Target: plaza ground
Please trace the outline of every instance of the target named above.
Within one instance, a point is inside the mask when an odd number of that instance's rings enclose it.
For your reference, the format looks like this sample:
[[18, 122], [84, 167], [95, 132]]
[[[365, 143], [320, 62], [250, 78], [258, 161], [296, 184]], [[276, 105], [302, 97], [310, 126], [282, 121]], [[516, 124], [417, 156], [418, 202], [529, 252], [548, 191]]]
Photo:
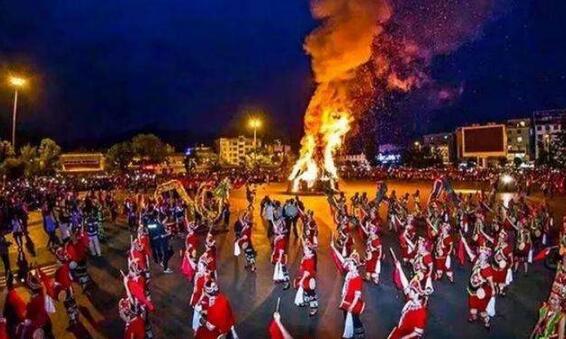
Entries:
[[[269, 261], [271, 248], [258, 214], [260, 200], [265, 195], [281, 200], [289, 198], [282, 183], [258, 187], [253, 242], [258, 253], [256, 274], [244, 270], [244, 257], [233, 257], [233, 232], [217, 234], [219, 287], [230, 299], [237, 321], [237, 331], [241, 338], [266, 338], [266, 330], [275, 308], [277, 297], [281, 297], [281, 313], [283, 322], [294, 338], [341, 338], [344, 317], [338, 307], [343, 280], [337, 273], [329, 254], [329, 243], [334, 226], [325, 196], [306, 196], [302, 198], [307, 208], [314, 210], [319, 229], [318, 273], [319, 315], [308, 318], [308, 310], [296, 307], [293, 303], [295, 293], [293, 289], [286, 291], [272, 283], [273, 267]], [[518, 273], [506, 297], [497, 299], [497, 314], [492, 323], [492, 329], [487, 332], [480, 323], [471, 324], [467, 322], [466, 288], [471, 265], [462, 266], [455, 264], [455, 285], [445, 281], [434, 283], [435, 292], [430, 301], [426, 338], [527, 338], [536, 321], [539, 304], [547, 297], [553, 274], [539, 262], [532, 266], [528, 276]], [[116, 225], [106, 225], [107, 240], [103, 246], [103, 257], [90, 259], [89, 271], [98, 286], [89, 298], [77, 289], [78, 300], [81, 310], [81, 327], [72, 332], [66, 332], [67, 321], [64, 309], [53, 316], [56, 338], [116, 338], [121, 336], [124, 326], [118, 315], [117, 302], [124, 294], [119, 270], [126, 270], [126, 257], [130, 241], [130, 236], [124, 221], [120, 218]], [[169, 264], [177, 272], [167, 276], [157, 269], [153, 270], [152, 297], [158, 310], [150, 316], [156, 338], [191, 338], [192, 308], [187, 304], [193, 287], [179, 273], [180, 258], [177, 253]], [[398, 321], [404, 302], [403, 296], [392, 284], [392, 262], [388, 255], [383, 264], [380, 286], [365, 283], [364, 298], [367, 304], [366, 311], [362, 316], [367, 338], [385, 338]], [[31, 230], [39, 254], [34, 260], [40, 265], [51, 265], [54, 260], [45, 249], [46, 239], [41, 238], [41, 225], [35, 223]], [[424, 201], [430, 190], [431, 182], [419, 183], [390, 182], [389, 190], [395, 189], [398, 195], [420, 189]], [[372, 182], [346, 182], [340, 186], [348, 196], [364, 190], [371, 197], [375, 195], [376, 185]], [[245, 206], [245, 192], [241, 189], [233, 191], [231, 197], [232, 215], [231, 226]], [[290, 242], [289, 257], [291, 278], [297, 272], [302, 250], [293, 236]], [[384, 237], [384, 251], [391, 247], [398, 250], [397, 241], [390, 233]], [[564, 213], [563, 197], [552, 200], [558, 219]], [[172, 241], [176, 254], [182, 247], [183, 239], [179, 238]], [[358, 251], [363, 252], [363, 244], [357, 240]], [[469, 185], [455, 185], [460, 189], [469, 189]]]

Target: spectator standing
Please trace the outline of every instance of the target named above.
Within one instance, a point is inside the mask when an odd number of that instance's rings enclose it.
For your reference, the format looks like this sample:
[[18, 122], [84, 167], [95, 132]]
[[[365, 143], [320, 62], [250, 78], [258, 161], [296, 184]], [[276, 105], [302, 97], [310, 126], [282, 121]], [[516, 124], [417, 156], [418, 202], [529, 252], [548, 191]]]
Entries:
[[9, 247], [11, 244], [10, 242], [6, 240], [4, 236], [0, 236], [0, 256], [2, 260], [4, 266], [5, 276], [8, 277], [11, 273], [11, 269], [9, 257]]
[[297, 239], [298, 237], [297, 228], [297, 224], [299, 212], [296, 200], [290, 199], [286, 201], [283, 207], [283, 214], [287, 228], [289, 231], [289, 235], [292, 232]]
[[96, 217], [90, 214], [86, 219], [86, 231], [89, 241], [89, 248], [92, 256], [101, 256], [101, 252], [99, 234], [99, 229], [100, 229], [98, 221]]

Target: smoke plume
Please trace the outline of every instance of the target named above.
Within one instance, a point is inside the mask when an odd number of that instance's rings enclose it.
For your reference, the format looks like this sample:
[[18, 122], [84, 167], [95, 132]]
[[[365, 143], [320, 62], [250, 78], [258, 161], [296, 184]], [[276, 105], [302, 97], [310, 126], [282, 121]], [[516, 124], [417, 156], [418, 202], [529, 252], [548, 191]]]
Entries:
[[456, 49], [463, 43], [479, 34], [482, 24], [493, 14], [495, 2], [505, 0], [488, 0], [466, 1], [442, 0], [312, 0], [311, 5], [312, 15], [322, 23], [305, 39], [304, 48], [312, 60], [312, 70], [317, 86], [306, 110], [304, 121], [305, 135], [302, 140], [300, 157], [291, 174], [291, 179], [295, 179], [308, 172], [309, 180], [318, 175], [319, 169], [334, 175], [333, 153], [341, 146], [341, 141], [353, 123], [377, 101], [394, 92], [407, 92], [429, 83], [428, 66], [435, 55], [448, 53]]

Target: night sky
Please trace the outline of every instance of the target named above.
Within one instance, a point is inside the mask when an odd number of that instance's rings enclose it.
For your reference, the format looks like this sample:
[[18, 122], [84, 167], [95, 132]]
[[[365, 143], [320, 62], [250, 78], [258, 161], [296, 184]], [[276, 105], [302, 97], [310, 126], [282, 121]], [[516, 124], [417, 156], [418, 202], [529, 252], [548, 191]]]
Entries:
[[[264, 111], [268, 134], [282, 137], [296, 144], [302, 133], [302, 116], [314, 88], [309, 59], [302, 47], [304, 37], [319, 24], [312, 19], [307, 0], [184, 0], [46, 1], [14, 0], [0, 2], [0, 76], [15, 71], [31, 75], [31, 87], [21, 94], [19, 129], [21, 141], [34, 141], [44, 136], [52, 137], [68, 149], [103, 146], [141, 131], [153, 131], [179, 146], [199, 139], [207, 140], [219, 134], [245, 132], [242, 124], [249, 111]], [[521, 0], [508, 1], [484, 22], [475, 35], [456, 47], [435, 55], [428, 68], [430, 83], [416, 90], [381, 102], [377, 110], [387, 112], [380, 119], [410, 116], [413, 124], [403, 126], [403, 137], [452, 129], [459, 124], [529, 116], [533, 110], [566, 107], [566, 0]], [[8, 139], [12, 91], [3, 83], [0, 92], [0, 136]]]

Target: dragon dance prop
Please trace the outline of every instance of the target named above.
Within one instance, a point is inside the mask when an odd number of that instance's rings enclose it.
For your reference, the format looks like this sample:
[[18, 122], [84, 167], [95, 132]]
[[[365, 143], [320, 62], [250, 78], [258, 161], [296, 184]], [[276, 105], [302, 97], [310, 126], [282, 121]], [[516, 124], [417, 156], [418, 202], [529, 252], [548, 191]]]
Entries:
[[194, 198], [190, 197], [187, 193], [182, 183], [178, 180], [171, 180], [159, 185], [154, 192], [154, 196], [156, 199], [166, 193], [172, 192], [176, 192], [179, 197], [184, 201], [187, 207], [187, 218], [191, 221], [195, 221], [197, 212], [204, 220], [214, 225], [220, 218], [225, 205], [229, 198], [229, 194], [231, 189], [231, 185], [229, 179], [225, 178], [217, 184], [213, 182], [204, 182], [200, 184]]
[[182, 183], [178, 180], [171, 180], [157, 186], [157, 187], [154, 193], [154, 197], [156, 200], [160, 197], [166, 193], [175, 192], [177, 193], [179, 197], [183, 200], [187, 207], [187, 216], [190, 220], [194, 220], [195, 216], [195, 202], [187, 193]]
[[221, 218], [223, 209], [229, 198], [229, 194], [231, 187], [229, 179], [225, 178], [215, 186], [213, 182], [205, 182], [200, 185], [195, 196], [195, 209], [202, 217], [210, 223], [214, 224]]

